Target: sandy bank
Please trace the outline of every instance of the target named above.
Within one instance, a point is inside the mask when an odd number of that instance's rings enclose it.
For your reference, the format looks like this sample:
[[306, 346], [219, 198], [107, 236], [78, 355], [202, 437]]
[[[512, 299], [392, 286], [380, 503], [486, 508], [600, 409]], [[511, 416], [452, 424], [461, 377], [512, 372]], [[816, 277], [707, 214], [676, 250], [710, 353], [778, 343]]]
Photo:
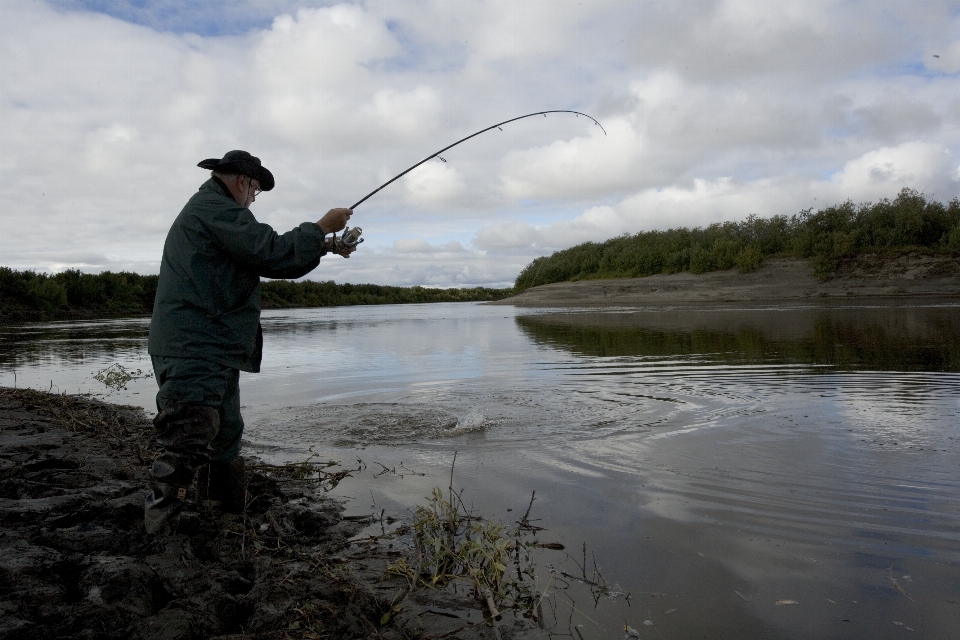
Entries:
[[808, 261], [796, 259], [771, 259], [753, 273], [741, 273], [737, 269], [701, 274], [684, 273], [633, 278], [593, 280], [547, 284], [531, 288], [515, 296], [491, 304], [505, 304], [527, 307], [588, 307], [707, 306], [734, 303], [775, 303], [785, 301], [842, 301], [876, 299], [960, 299], [960, 257], [907, 255], [892, 259], [864, 256], [843, 265], [836, 277], [824, 282], [818, 281]]

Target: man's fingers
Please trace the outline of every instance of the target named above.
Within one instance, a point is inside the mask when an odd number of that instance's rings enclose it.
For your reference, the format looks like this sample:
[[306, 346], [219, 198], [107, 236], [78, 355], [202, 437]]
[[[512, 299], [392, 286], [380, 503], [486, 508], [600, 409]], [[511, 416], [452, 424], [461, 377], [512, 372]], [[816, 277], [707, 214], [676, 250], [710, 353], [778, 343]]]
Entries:
[[328, 211], [321, 219], [318, 224], [325, 233], [337, 232], [344, 228], [352, 215], [352, 210], [347, 208], [335, 208]]

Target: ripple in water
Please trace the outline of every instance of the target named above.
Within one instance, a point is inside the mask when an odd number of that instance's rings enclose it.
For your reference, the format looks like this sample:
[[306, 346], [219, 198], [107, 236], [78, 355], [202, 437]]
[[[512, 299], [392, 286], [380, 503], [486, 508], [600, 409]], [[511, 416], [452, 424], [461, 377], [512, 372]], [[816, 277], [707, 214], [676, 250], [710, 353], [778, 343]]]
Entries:
[[364, 447], [370, 445], [403, 445], [444, 438], [456, 437], [485, 431], [490, 423], [478, 408], [474, 408], [461, 415], [451, 408], [399, 403], [359, 403], [350, 405], [337, 405], [321, 404], [283, 409], [258, 419], [251, 429], [251, 436], [259, 441], [280, 442], [290, 447], [321, 444], [343, 447]]

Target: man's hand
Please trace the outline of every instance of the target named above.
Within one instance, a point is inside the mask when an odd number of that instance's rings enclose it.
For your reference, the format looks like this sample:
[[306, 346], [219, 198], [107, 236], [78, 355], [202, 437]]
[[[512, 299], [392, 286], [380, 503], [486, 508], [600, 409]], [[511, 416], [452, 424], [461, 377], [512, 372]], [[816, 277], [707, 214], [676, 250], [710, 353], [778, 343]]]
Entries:
[[345, 228], [352, 214], [352, 210], [347, 208], [335, 208], [328, 211], [317, 223], [321, 230], [325, 234], [334, 233]]

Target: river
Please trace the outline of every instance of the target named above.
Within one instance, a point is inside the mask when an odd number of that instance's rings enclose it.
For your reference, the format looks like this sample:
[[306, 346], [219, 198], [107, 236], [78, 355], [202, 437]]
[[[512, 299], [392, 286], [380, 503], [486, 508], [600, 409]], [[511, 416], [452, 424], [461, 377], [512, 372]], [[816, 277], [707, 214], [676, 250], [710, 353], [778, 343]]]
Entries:
[[[567, 552], [544, 552], [539, 559], [543, 583], [554, 577], [548, 602], [557, 613], [559, 631], [589, 638], [620, 638], [627, 623], [645, 638], [959, 638], [960, 615], [960, 305], [881, 303], [850, 305], [576, 310], [530, 309], [472, 303], [352, 307], [265, 312], [263, 372], [240, 375], [247, 451], [273, 462], [299, 461], [313, 455], [362, 470], [336, 488], [351, 513], [391, 514], [402, 522], [435, 485], [446, 488], [455, 451], [454, 485], [478, 513], [512, 523], [537, 494], [530, 513], [544, 529], [540, 541], [562, 542]], [[110, 391], [92, 376], [115, 362], [148, 376], [147, 318], [15, 324], [0, 328], [0, 385], [98, 394], [107, 401], [140, 405], [152, 413], [155, 382], [147, 376], [132, 380], [125, 390]], [[562, 591], [560, 571], [580, 574], [585, 544], [589, 576], [597, 570], [610, 589], [595, 602], [581, 585]]]

